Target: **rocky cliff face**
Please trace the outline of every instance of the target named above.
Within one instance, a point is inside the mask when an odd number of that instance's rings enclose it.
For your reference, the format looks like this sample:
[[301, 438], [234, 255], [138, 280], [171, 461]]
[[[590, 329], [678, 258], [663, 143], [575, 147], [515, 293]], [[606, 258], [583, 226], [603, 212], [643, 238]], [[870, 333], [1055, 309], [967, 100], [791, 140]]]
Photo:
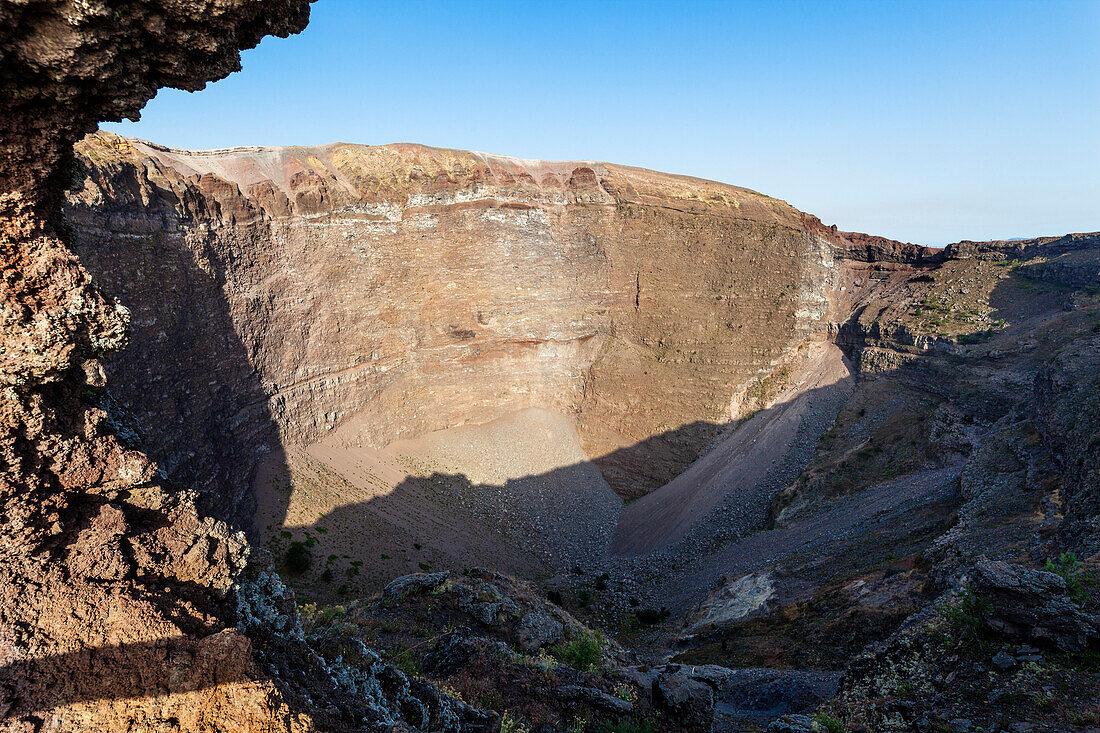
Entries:
[[[617, 492], [628, 497], [644, 494], [677, 475], [742, 407], [736, 397], [808, 338], [823, 337], [850, 299], [840, 288], [852, 279], [833, 257], [867, 257], [870, 245], [854, 243], [776, 199], [731, 186], [600, 163], [548, 163], [408, 145], [180, 151], [100, 133], [77, 146], [89, 176], [71, 193], [66, 211], [81, 255], [98, 278], [134, 310], [135, 346], [109, 368], [122, 401], [147, 426], [150, 445], [171, 474], [205, 486], [235, 485], [235, 495], [219, 497], [230, 513], [246, 502], [240, 468], [274, 445], [309, 444], [339, 425], [347, 441], [370, 446], [468, 422], [483, 422], [529, 406], [575, 415], [584, 446]], [[695, 423], [672, 440], [645, 443], [646, 439]]]
[[288, 728], [270, 684], [258, 681], [247, 637], [227, 627], [224, 598], [245, 557], [244, 541], [221, 523], [198, 517], [188, 496], [163, 487], [154, 464], [115, 435], [121, 417], [106, 394], [100, 358], [124, 345], [128, 324], [127, 311], [103, 295], [54, 231], [73, 142], [103, 119], [135, 114], [161, 84], [193, 88], [238, 68], [238, 51], [270, 33], [287, 34], [304, 26], [308, 3], [226, 2], [215, 8], [196, 3], [130, 3], [10, 2], [0, 4], [2, 58], [0, 85], [0, 265], [3, 269], [0, 428], [0, 498], [3, 502], [0, 655], [4, 694], [0, 703], [5, 729], [116, 729], [135, 719], [192, 728], [206, 715], [271, 730]]
[[[451, 728], [491, 720], [435, 695], [433, 707], [418, 701], [431, 696], [367, 658], [356, 668], [333, 666], [305, 649], [294, 632], [293, 605], [279, 596], [277, 580], [253, 560], [250, 580], [235, 584], [250, 552], [241, 534], [196, 512], [193, 494], [166, 483], [157, 466], [134, 447], [126, 416], [106, 391], [101, 359], [126, 343], [129, 311], [103, 293], [57, 235], [62, 191], [71, 179], [72, 144], [102, 120], [135, 115], [160, 85], [194, 89], [239, 68], [238, 51], [268, 36], [299, 32], [309, 16], [306, 0], [221, 0], [217, 2], [72, 2], [65, 0], [10, 0], [0, 4], [0, 382], [0, 691], [0, 728], [7, 730], [310, 730], [315, 719], [327, 729], [380, 726], [409, 718], [426, 728], [446, 719]], [[287, 663], [294, 672], [278, 675]]]

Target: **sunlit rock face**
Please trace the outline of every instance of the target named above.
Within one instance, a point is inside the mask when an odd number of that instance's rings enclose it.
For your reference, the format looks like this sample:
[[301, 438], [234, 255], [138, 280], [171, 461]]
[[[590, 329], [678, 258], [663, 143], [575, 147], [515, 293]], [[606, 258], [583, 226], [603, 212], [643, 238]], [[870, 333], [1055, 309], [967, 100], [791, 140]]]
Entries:
[[[668, 481], [696, 457], [740, 403], [733, 398], [799, 343], [828, 330], [839, 280], [833, 254], [854, 244], [783, 202], [742, 188], [603, 163], [531, 161], [412, 145], [253, 148], [188, 153], [98, 132], [77, 148], [89, 175], [70, 195], [66, 212], [80, 252], [99, 279], [132, 310], [135, 346], [109, 368], [122, 402], [137, 414], [153, 450], [172, 474], [221, 488], [217, 501], [231, 514], [247, 506], [245, 467], [274, 446], [313, 443], [337, 426], [345, 440], [371, 446], [537, 406], [574, 416], [585, 448], [620, 495], [638, 496]], [[645, 440], [692, 423], [672, 439]]]

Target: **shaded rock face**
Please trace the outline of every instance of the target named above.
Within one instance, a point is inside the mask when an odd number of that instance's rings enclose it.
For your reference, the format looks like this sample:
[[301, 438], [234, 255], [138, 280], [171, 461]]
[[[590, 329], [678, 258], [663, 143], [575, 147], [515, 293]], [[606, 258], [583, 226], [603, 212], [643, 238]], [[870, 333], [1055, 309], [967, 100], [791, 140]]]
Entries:
[[6, 731], [223, 730], [277, 731], [338, 730], [490, 730], [496, 721], [383, 663], [361, 646], [334, 657], [321, 656], [302, 636], [293, 599], [239, 532], [196, 511], [196, 494], [165, 482], [162, 470], [137, 449], [133, 422], [106, 391], [102, 358], [124, 346], [130, 312], [102, 294], [55, 230], [72, 143], [100, 120], [135, 114], [161, 84], [194, 89], [239, 67], [238, 49], [254, 45], [265, 35], [300, 31], [308, 17], [308, 1], [221, 0], [214, 2], [1, 2], [0, 214], [0, 550], [0, 728]]
[[1091, 342], [1082, 342], [1079, 348], [1062, 354], [1036, 376], [1034, 387], [1034, 416], [1038, 429], [1051, 448], [1052, 461], [1060, 472], [1065, 495], [1064, 544], [1084, 557], [1100, 553], [1100, 429], [1100, 336], [1094, 328]]
[[[134, 346], [108, 368], [122, 403], [138, 415], [153, 450], [172, 476], [219, 489], [222, 510], [245, 516], [247, 467], [273, 445], [311, 443], [338, 425], [349, 441], [373, 445], [535, 406], [574, 415], [586, 449], [620, 495], [639, 496], [668, 481], [699, 455], [720, 424], [738, 416], [736, 395], [808, 337], [823, 336], [845, 306], [835, 297], [847, 271], [835, 267], [833, 252], [847, 257], [861, 248], [780, 201], [732, 186], [600, 163], [546, 163], [410, 145], [179, 151], [99, 132], [77, 147], [89, 176], [71, 193], [66, 211], [80, 253], [99, 279], [133, 309]], [[676, 441], [646, 439], [697, 421], [700, 429], [679, 431]], [[920, 249], [892, 242], [891, 255]]]
[[242, 536], [219, 521], [199, 516], [191, 493], [165, 486], [155, 464], [120, 438], [128, 421], [105, 391], [101, 358], [125, 344], [129, 313], [101, 293], [53, 229], [73, 142], [101, 120], [135, 114], [161, 85], [193, 89], [239, 68], [238, 52], [268, 34], [285, 35], [302, 29], [308, 17], [307, 1], [136, 2], [4, 1], [0, 5], [0, 377], [0, 685], [0, 727], [6, 730], [119, 730], [123, 729], [288, 731], [310, 729], [310, 720], [289, 707], [278, 688], [255, 664], [254, 642], [232, 627], [231, 589], [248, 553]]
[[1097, 620], [1083, 612], [1067, 593], [1065, 580], [1054, 573], [1029, 569], [999, 561], [982, 561], [975, 566], [971, 583], [972, 592], [988, 601], [991, 608], [987, 622], [994, 631], [1007, 635], [1025, 636], [1030, 642], [1051, 644], [1066, 650], [1078, 651], [1085, 647], [1090, 637], [1095, 638], [1100, 631], [1097, 627]]

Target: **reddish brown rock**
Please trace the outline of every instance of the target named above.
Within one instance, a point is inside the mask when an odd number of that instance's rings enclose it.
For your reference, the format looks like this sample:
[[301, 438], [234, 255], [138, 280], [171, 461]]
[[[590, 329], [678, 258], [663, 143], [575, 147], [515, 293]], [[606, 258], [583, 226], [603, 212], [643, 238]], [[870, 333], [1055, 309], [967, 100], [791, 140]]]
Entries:
[[309, 9], [305, 0], [201, 2], [78, 2], [66, 0], [6, 0], [0, 4], [0, 412], [0, 702], [4, 730], [232, 729], [287, 730], [304, 727], [287, 716], [270, 683], [258, 682], [247, 639], [227, 627], [222, 597], [243, 561], [243, 540], [198, 518], [188, 496], [170, 494], [154, 484], [155, 465], [114, 437], [99, 359], [125, 344], [128, 313], [100, 291], [54, 230], [74, 141], [102, 120], [135, 115], [161, 85], [195, 89], [240, 67], [237, 52], [270, 33], [285, 35], [303, 28]]

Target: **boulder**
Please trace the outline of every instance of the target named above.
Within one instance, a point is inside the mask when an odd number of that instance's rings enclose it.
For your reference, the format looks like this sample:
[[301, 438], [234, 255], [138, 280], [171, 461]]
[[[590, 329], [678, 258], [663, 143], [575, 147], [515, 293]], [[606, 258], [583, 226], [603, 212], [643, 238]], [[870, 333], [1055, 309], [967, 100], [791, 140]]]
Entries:
[[476, 663], [477, 659], [483, 652], [482, 648], [477, 639], [471, 634], [469, 629], [460, 628], [436, 641], [425, 656], [422, 666], [424, 673], [440, 678], [449, 676], [471, 666]]
[[1001, 561], [982, 560], [975, 566], [971, 581], [971, 590], [978, 597], [988, 602], [989, 608], [986, 620], [991, 629], [1006, 636], [1026, 638], [1032, 642], [1052, 646], [1064, 651], [1077, 651], [1083, 649], [1090, 638], [1096, 638], [1100, 629], [1100, 621], [1094, 616], [1087, 614], [1070, 598], [1064, 579], [1054, 573], [1031, 569]]
[[608, 694], [595, 688], [578, 685], [566, 685], [558, 688], [557, 693], [560, 699], [567, 701], [576, 701], [583, 702], [593, 707], [606, 712], [622, 715], [630, 714], [633, 710], [633, 703]]
[[536, 652], [539, 648], [559, 642], [564, 637], [564, 628], [561, 623], [547, 614], [533, 611], [527, 613], [521, 618], [514, 631], [515, 639], [526, 652]]
[[1002, 671], [1005, 672], [1016, 666], [1016, 659], [1005, 651], [1002, 650], [995, 655], [992, 659], [993, 666]]
[[709, 730], [715, 707], [715, 695], [711, 686], [691, 675], [690, 668], [670, 663], [656, 673], [653, 683], [653, 697], [655, 706], [664, 709], [684, 726], [686, 730]]
[[726, 715], [749, 718], [765, 714], [800, 713], [815, 709], [825, 700], [836, 693], [840, 672], [808, 670], [780, 670], [761, 668], [730, 669], [714, 665], [701, 665], [690, 668], [692, 677], [709, 685], [715, 690], [716, 700]]
[[413, 593], [417, 593], [436, 588], [450, 576], [449, 570], [437, 573], [423, 574], [415, 574], [399, 577], [389, 583], [382, 591], [382, 597], [386, 600], [397, 600]]

